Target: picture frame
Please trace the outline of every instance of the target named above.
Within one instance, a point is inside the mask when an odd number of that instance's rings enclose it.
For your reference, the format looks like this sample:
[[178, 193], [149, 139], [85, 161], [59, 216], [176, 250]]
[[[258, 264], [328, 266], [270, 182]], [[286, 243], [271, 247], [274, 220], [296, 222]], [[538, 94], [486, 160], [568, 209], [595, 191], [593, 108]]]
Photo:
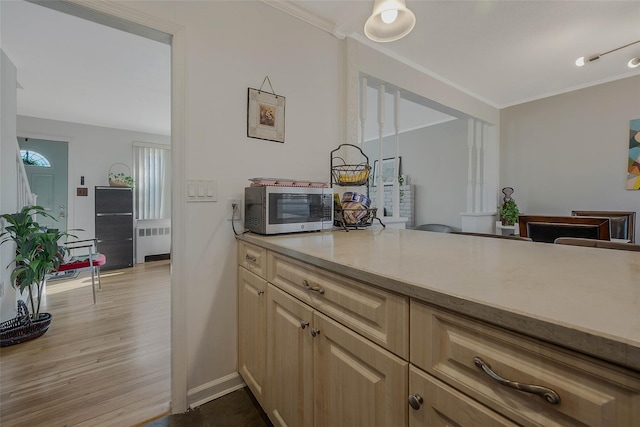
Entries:
[[248, 88], [247, 119], [247, 135], [248, 137], [284, 143], [285, 131], [285, 97], [274, 93], [266, 92], [258, 89]]
[[[395, 167], [394, 162], [395, 158], [386, 158], [382, 160], [382, 168], [379, 168], [379, 161], [374, 159], [373, 172], [373, 181], [372, 186], [377, 186], [378, 176], [380, 172], [382, 173], [383, 185], [393, 185], [394, 181], [394, 171]], [[401, 174], [401, 156], [398, 156], [398, 176], [402, 175]]]

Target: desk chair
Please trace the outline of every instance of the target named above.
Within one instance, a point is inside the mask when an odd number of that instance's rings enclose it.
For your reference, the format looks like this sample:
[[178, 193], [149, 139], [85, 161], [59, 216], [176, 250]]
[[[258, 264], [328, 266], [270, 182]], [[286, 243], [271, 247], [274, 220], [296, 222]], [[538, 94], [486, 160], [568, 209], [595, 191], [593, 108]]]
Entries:
[[631, 243], [635, 243], [635, 220], [636, 212], [632, 211], [593, 211], [573, 210], [571, 215], [575, 216], [606, 217], [610, 219], [610, 237], [613, 239], [620, 239], [627, 240]]
[[520, 236], [530, 238], [534, 241], [539, 242], [553, 243], [558, 237], [571, 237], [586, 238], [602, 240], [610, 240], [610, 222], [608, 218], [600, 217], [562, 216], [524, 215], [520, 215], [518, 220]]
[[[63, 245], [68, 249], [72, 256], [68, 261], [61, 263], [57, 270], [48, 276], [49, 279], [75, 277], [82, 271], [91, 270], [91, 276], [93, 299], [93, 303], [96, 303], [95, 279], [97, 275], [99, 289], [101, 289], [100, 276], [100, 267], [106, 264], [106, 256], [97, 252], [97, 239], [93, 239], [79, 240], [71, 242], [67, 242]], [[79, 255], [77, 253], [80, 249], [83, 253]]]

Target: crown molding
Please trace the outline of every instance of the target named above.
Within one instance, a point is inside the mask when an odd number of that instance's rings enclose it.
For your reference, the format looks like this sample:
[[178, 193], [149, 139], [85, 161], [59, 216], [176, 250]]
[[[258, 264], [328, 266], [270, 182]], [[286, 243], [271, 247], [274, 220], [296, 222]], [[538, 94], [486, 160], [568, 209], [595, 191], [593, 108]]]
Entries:
[[288, 14], [316, 27], [328, 33], [341, 40], [345, 38], [346, 34], [337, 28], [336, 24], [334, 22], [318, 16], [299, 6], [293, 2], [288, 0], [259, 0], [263, 3]]

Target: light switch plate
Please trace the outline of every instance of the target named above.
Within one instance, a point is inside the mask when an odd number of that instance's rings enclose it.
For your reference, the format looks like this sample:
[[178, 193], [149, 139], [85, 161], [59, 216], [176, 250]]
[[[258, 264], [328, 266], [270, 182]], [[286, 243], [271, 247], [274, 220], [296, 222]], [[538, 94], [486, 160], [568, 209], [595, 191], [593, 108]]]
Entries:
[[187, 180], [187, 202], [217, 202], [217, 180]]

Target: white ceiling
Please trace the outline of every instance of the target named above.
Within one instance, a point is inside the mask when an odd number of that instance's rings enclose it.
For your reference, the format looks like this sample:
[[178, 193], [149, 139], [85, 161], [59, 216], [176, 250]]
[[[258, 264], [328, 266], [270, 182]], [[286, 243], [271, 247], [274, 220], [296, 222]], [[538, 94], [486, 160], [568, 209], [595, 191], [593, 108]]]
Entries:
[[[379, 44], [368, 41], [363, 34], [363, 26], [373, 7], [373, 1], [355, 0], [348, 1], [310, 0], [283, 1], [261, 0], [266, 3], [341, 37], [348, 35], [486, 102], [500, 108], [638, 74], [640, 69], [631, 70], [625, 66], [631, 56], [640, 56], [640, 44], [614, 52], [582, 68], [574, 66], [575, 58], [601, 53], [640, 39], [640, 1], [426, 1], [408, 0], [407, 5], [417, 16], [416, 26], [408, 36], [396, 42]], [[164, 134], [170, 133], [170, 46], [19, 0], [0, 0], [0, 45], [18, 68], [18, 79], [23, 88], [18, 90], [18, 114], [23, 115]]]
[[29, 116], [166, 135], [170, 135], [170, 46], [165, 44], [23, 1], [0, 0], [0, 46], [18, 69], [18, 115]]

